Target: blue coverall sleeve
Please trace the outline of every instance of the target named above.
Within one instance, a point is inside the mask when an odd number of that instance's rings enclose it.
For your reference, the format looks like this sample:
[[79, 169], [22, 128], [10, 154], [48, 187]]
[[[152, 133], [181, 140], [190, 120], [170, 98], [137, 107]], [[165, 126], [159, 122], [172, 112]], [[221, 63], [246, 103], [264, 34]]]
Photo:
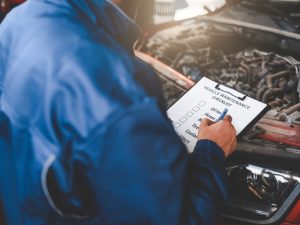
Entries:
[[202, 140], [197, 143], [194, 151], [190, 156], [188, 168], [188, 187], [186, 195], [187, 218], [188, 222], [182, 224], [215, 224], [216, 214], [218, 210], [228, 198], [226, 176], [224, 167], [225, 159], [223, 151], [219, 147], [219, 146], [212, 142], [207, 140]]
[[[81, 185], [83, 199], [89, 199], [87, 208], [91, 209], [90, 215], [100, 216], [103, 224], [160, 225], [179, 225], [214, 224], [217, 208], [226, 200], [226, 189], [223, 165], [224, 161], [224, 156], [220, 148], [214, 143], [207, 140], [199, 141], [193, 153], [188, 155], [185, 147], [174, 131], [170, 122], [166, 120], [154, 103], [147, 103], [135, 105], [120, 113], [115, 114], [105, 129], [101, 127], [93, 131], [92, 137], [86, 145], [80, 146], [81, 150], [77, 150], [75, 156], [77, 165], [73, 166], [81, 173], [73, 175]], [[55, 182], [55, 177], [62, 177], [62, 172], [55, 162], [51, 168], [50, 179]], [[61, 210], [70, 208], [71, 202], [79, 202], [60, 196], [58, 200], [61, 204]], [[56, 187], [56, 195], [59, 190], [66, 190], [66, 187]], [[64, 185], [63, 181], [57, 185]]]

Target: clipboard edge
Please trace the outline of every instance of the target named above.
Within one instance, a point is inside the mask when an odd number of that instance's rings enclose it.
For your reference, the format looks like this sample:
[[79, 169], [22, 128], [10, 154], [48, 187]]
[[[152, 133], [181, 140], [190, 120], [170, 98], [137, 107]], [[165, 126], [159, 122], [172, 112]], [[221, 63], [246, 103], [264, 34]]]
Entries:
[[264, 116], [271, 108], [271, 106], [267, 104], [266, 103], [266, 107], [251, 121], [237, 136], [237, 139], [240, 140], [243, 135], [249, 130]]

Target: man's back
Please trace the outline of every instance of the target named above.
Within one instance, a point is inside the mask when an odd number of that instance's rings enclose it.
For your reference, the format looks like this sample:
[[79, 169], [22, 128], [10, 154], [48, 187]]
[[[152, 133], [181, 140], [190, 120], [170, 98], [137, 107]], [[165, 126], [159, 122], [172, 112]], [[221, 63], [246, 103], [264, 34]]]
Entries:
[[[189, 162], [191, 168], [207, 168], [195, 175], [195, 171], [187, 168], [188, 158], [185, 147], [180, 141], [159, 105], [160, 100], [152, 93], [157, 84], [153, 74], [144, 74], [146, 66], [135, 60], [131, 55], [131, 47], [137, 33], [137, 28], [109, 3], [105, 1], [91, 1], [31, 0], [13, 12], [0, 27], [0, 72], [2, 124], [10, 128], [0, 136], [8, 142], [2, 150], [2, 160], [7, 159], [2, 168], [1, 180], [11, 179], [3, 188], [2, 199], [8, 224], [181, 224], [211, 223], [215, 208], [212, 202], [218, 201], [227, 195], [223, 184], [224, 172], [222, 165], [224, 158], [222, 151], [212, 142], [202, 141], [197, 148], [204, 149], [204, 153], [196, 152]], [[199, 182], [204, 193], [193, 193]], [[211, 155], [215, 156], [214, 160], [210, 159]]]

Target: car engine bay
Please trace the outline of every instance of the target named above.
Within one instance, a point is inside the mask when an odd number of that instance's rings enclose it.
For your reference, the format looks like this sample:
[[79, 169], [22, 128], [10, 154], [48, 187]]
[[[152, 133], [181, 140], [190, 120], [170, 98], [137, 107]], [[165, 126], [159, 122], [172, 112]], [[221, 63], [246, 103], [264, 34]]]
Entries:
[[271, 108], [263, 118], [248, 132], [239, 140], [237, 153], [229, 159], [226, 166], [229, 179], [230, 202], [223, 210], [220, 217], [251, 224], [272, 224], [279, 221], [293, 204], [300, 191], [300, 172], [298, 164], [300, 156], [300, 50], [297, 45], [300, 40], [296, 40], [276, 34], [229, 24], [224, 24], [198, 19], [184, 22], [166, 29], [161, 30], [139, 42], [137, 48], [144, 61], [150, 62], [156, 68], [161, 81], [162, 89], [168, 108], [176, 101], [196, 82], [205, 76], [219, 83], [233, 88], [249, 96], [269, 104]]

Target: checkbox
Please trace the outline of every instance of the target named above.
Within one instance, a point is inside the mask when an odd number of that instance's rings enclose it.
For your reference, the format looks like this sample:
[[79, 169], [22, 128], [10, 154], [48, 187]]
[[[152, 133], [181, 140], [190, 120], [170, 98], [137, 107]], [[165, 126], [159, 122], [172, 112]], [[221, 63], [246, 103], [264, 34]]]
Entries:
[[198, 104], [198, 106], [203, 107], [207, 104], [205, 101], [200, 101]]
[[188, 119], [186, 117], [182, 117], [180, 120], [180, 122], [185, 123]]
[[186, 117], [191, 117], [195, 114], [191, 111], [190, 111], [184, 115], [188, 116]]
[[200, 110], [200, 107], [196, 106], [191, 109], [195, 112], [196, 112]]
[[174, 127], [177, 128], [179, 128], [181, 125], [181, 123], [177, 123], [179, 122], [175, 123], [174, 122]]

